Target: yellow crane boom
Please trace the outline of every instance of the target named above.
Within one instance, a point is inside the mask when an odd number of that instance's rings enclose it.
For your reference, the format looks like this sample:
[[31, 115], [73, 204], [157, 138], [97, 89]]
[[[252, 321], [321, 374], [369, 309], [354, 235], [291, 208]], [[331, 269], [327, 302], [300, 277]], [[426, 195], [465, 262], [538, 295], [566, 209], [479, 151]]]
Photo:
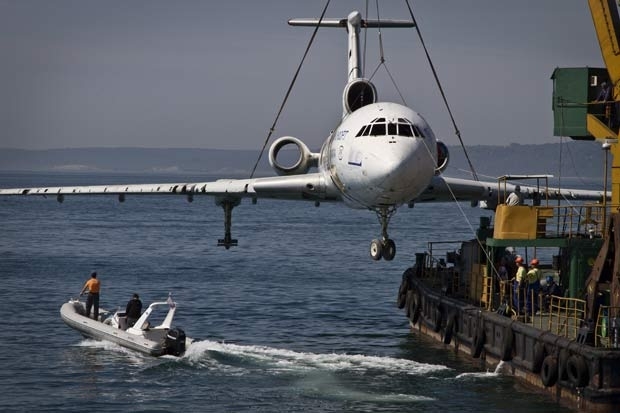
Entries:
[[[620, 101], [620, 42], [618, 36], [620, 32], [620, 19], [618, 13], [618, 7], [615, 0], [588, 0], [589, 6], [603, 59], [612, 85], [611, 100], [608, 107], [615, 112], [616, 117], [620, 116], [617, 110], [620, 106], [616, 102]], [[593, 114], [587, 114], [587, 128], [589, 133], [598, 140], [606, 141], [610, 146], [610, 151], [612, 155], [611, 176], [611, 205], [620, 205], [620, 150], [618, 144], [618, 132], [617, 125], [607, 125]]]

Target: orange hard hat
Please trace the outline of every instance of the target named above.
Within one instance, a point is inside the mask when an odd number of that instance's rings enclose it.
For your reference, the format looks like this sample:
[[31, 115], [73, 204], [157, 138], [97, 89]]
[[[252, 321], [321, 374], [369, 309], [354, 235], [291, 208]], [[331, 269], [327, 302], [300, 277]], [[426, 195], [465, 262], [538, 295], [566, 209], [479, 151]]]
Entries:
[[523, 258], [521, 256], [518, 256], [515, 258], [515, 262], [518, 263], [523, 263]]
[[537, 258], [533, 258], [530, 263], [530, 265], [535, 266], [539, 264], [539, 260]]

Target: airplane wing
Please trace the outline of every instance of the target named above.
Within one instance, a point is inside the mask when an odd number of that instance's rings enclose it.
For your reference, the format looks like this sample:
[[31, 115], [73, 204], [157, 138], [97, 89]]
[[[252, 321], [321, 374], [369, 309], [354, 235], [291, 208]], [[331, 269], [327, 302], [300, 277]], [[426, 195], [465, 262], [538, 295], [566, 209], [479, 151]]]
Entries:
[[[243, 198], [250, 198], [253, 202], [258, 198], [266, 198], [288, 200], [308, 200], [317, 202], [328, 201], [342, 201], [342, 196], [334, 184], [321, 173], [304, 174], [247, 179], [223, 179], [207, 182], [190, 182], [108, 185], [45, 187], [31, 187], [0, 189], [0, 195], [43, 196], [56, 197], [57, 201], [62, 202], [66, 196], [91, 195], [116, 195], [121, 202], [129, 195], [179, 195], [186, 196], [188, 201], [192, 201], [195, 196], [205, 195], [215, 197], [215, 204], [224, 208], [225, 230], [224, 238], [218, 240], [218, 245], [228, 248], [237, 245], [237, 240], [231, 236], [232, 209], [238, 205]], [[500, 199], [505, 199], [504, 194], [497, 195], [500, 185], [496, 182], [484, 182], [440, 176], [434, 176], [428, 188], [412, 202], [449, 202], [454, 199], [471, 201], [472, 205], [479, 202], [489, 209], [494, 209]], [[572, 190], [553, 190], [548, 194], [552, 198], [562, 198], [588, 200], [599, 200], [603, 195], [602, 191]], [[521, 191], [525, 198], [533, 198], [538, 188], [529, 186], [521, 186]], [[515, 186], [511, 184], [501, 185], [503, 191], [512, 192]]]
[[[489, 203], [489, 205], [495, 205], [499, 199], [504, 199], [509, 193], [514, 191], [517, 185], [508, 183], [500, 185], [496, 182], [489, 182], [447, 177], [440, 175], [433, 177], [431, 183], [427, 188], [414, 202], [444, 202], [451, 201], [455, 199], [463, 201], [483, 201]], [[586, 200], [599, 201], [603, 199], [604, 191], [572, 189], [554, 188], [549, 187], [547, 191], [548, 199], [580, 200]], [[544, 192], [544, 187], [538, 188], [535, 186], [519, 185], [524, 198], [527, 199], [532, 199], [543, 190]], [[611, 194], [608, 190], [606, 198], [611, 199]], [[531, 178], [536, 176], [523, 176], [523, 178]]]
[[118, 195], [121, 200], [127, 195], [184, 195], [190, 197], [197, 195], [215, 196], [217, 203], [244, 198], [251, 198], [296, 199], [336, 201], [341, 199], [339, 194], [332, 185], [326, 183], [322, 174], [317, 173], [298, 175], [282, 176], [248, 179], [223, 179], [207, 182], [189, 182], [111, 185], [45, 187], [31, 187], [0, 189], [0, 195], [22, 195], [55, 196], [61, 202], [65, 196], [80, 195]]
[[338, 201], [342, 199], [339, 193], [331, 181], [327, 182], [321, 173], [304, 174], [248, 179], [223, 179], [207, 182], [154, 183], [143, 184], [77, 186], [47, 187], [28, 187], [22, 188], [0, 189], [0, 195], [45, 196], [56, 197], [58, 202], [63, 202], [65, 196], [92, 195], [116, 195], [122, 203], [127, 195], [179, 195], [186, 196], [188, 201], [192, 201], [195, 196], [205, 195], [215, 197], [215, 204], [224, 208], [225, 228], [224, 238], [218, 240], [218, 246], [223, 246], [227, 249], [237, 245], [237, 240], [231, 237], [232, 208], [240, 204], [242, 198], [251, 198], [253, 202], [258, 198], [284, 199], [293, 200]]
[[[294, 200], [342, 201], [341, 195], [331, 183], [326, 181], [324, 175], [319, 173], [306, 174], [246, 179], [223, 179], [207, 182], [189, 182], [111, 185], [45, 187], [29, 187], [0, 189], [0, 195], [25, 195], [56, 196], [60, 200], [67, 195], [152, 195], [163, 194], [192, 196], [197, 195], [213, 196], [218, 200], [228, 200], [246, 198], [265, 198]], [[449, 202], [455, 199], [463, 201], [497, 201], [499, 190], [501, 199], [514, 190], [516, 185], [512, 184], [500, 185], [496, 182], [471, 180], [438, 175], [433, 177], [430, 186], [413, 202]], [[571, 189], [548, 188], [549, 199], [586, 200], [602, 200], [604, 191]], [[532, 199], [539, 190], [536, 186], [519, 185], [524, 198]], [[610, 192], [606, 194], [610, 199]]]

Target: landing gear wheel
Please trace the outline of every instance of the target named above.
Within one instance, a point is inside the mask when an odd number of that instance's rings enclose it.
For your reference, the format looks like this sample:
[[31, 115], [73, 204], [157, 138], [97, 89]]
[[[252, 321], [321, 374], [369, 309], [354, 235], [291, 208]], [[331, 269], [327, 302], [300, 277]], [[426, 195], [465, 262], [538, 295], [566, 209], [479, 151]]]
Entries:
[[379, 240], [375, 239], [371, 241], [370, 250], [370, 255], [373, 260], [380, 260], [382, 256], [383, 248], [382, 244]]
[[394, 259], [396, 252], [395, 242], [389, 238], [387, 229], [390, 218], [396, 211], [396, 206], [385, 206], [374, 209], [380, 222], [382, 230], [381, 235], [381, 240], [376, 239], [371, 242], [370, 255], [375, 260], [379, 260], [383, 257], [386, 261], [390, 261]]
[[382, 256], [386, 261], [390, 261], [394, 259], [396, 253], [396, 249], [394, 241], [392, 239], [388, 239], [384, 241], [383, 245]]

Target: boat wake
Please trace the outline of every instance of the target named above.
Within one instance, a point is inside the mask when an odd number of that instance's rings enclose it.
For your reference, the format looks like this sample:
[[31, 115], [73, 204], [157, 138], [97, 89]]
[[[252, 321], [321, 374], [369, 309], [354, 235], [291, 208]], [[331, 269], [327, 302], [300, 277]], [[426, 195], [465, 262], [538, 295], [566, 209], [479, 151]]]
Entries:
[[262, 346], [232, 344], [206, 340], [192, 344], [182, 359], [196, 365], [215, 367], [233, 367], [249, 369], [265, 369], [277, 372], [293, 372], [298, 371], [306, 373], [313, 370], [322, 371], [342, 371], [362, 373], [367, 372], [378, 374], [392, 374], [425, 375], [439, 371], [449, 370], [448, 366], [422, 363], [411, 360], [390, 357], [372, 356], [353, 354], [321, 354], [306, 352], [302, 352]]
[[488, 371], [486, 372], [473, 372], [463, 373], [456, 376], [455, 379], [474, 378], [482, 378], [480, 379], [489, 378], [493, 378], [507, 375], [511, 375], [511, 366], [509, 362], [500, 361], [493, 372]]
[[193, 343], [178, 362], [184, 362], [200, 369], [208, 369], [210, 376], [219, 373], [228, 376], [239, 376], [252, 375], [258, 371], [260, 375], [274, 375], [287, 377], [288, 383], [294, 383], [294, 387], [310, 397], [318, 396], [334, 400], [376, 403], [406, 403], [435, 401], [435, 397], [419, 394], [421, 389], [405, 387], [393, 392], [379, 392], [372, 386], [360, 386], [360, 377], [371, 377], [373, 381], [388, 381], [403, 382], [402, 376], [430, 376], [438, 372], [451, 370], [446, 366], [422, 363], [410, 360], [384, 356], [370, 356], [358, 354], [322, 354], [262, 346], [233, 344], [206, 340]]

